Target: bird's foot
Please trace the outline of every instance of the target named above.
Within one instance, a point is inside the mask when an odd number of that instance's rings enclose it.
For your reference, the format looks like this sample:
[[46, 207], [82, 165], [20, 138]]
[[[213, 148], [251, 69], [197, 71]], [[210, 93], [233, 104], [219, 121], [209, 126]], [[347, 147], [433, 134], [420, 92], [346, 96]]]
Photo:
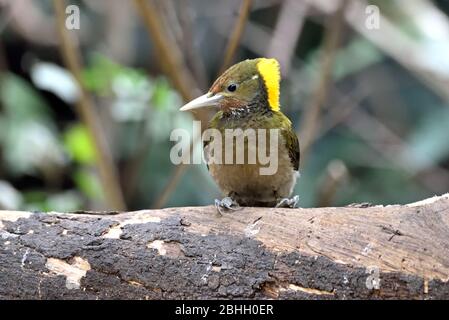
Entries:
[[229, 197], [226, 197], [221, 200], [215, 199], [215, 206], [219, 214], [221, 215], [223, 214], [222, 210], [237, 210], [239, 209], [239, 205], [233, 198]]
[[279, 201], [275, 207], [278, 208], [296, 208], [297, 205], [299, 201], [299, 196], [297, 195], [293, 196], [295, 197], [289, 198], [284, 198]]

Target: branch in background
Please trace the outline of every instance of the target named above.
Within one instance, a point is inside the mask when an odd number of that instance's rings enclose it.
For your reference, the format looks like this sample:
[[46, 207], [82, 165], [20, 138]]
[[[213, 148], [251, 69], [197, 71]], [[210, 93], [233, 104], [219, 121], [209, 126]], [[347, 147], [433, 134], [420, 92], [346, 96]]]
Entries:
[[199, 84], [201, 89], [206, 89], [209, 84], [206, 68], [199, 53], [196, 49], [194, 45], [195, 40], [193, 35], [192, 16], [192, 8], [188, 6], [187, 0], [182, 0], [178, 2], [179, 10], [179, 18], [181, 26], [183, 32], [182, 45], [186, 56], [186, 60]]
[[342, 0], [338, 9], [334, 14], [327, 27], [324, 42], [324, 47], [321, 56], [321, 71], [316, 90], [311, 99], [309, 106], [305, 109], [305, 113], [302, 120], [301, 130], [299, 135], [301, 143], [301, 163], [304, 164], [309, 149], [315, 140], [319, 125], [322, 106], [326, 101], [332, 78], [332, 72], [337, 51], [339, 45], [344, 22], [344, 14], [349, 0]]
[[[187, 168], [186, 162], [186, 158], [190, 157], [190, 153], [186, 153], [188, 154], [183, 154], [183, 158], [181, 164], [177, 165], [169, 180], [168, 184], [164, 188], [153, 207], [154, 209], [158, 209], [163, 207], [168, 201], [171, 195], [174, 191], [180, 180], [184, 174]], [[193, 140], [190, 146], [190, 150], [192, 150], [192, 154], [195, 150], [194, 146], [195, 147], [198, 143], [202, 141], [202, 134], [193, 137]]]
[[[350, 26], [365, 38], [372, 42], [375, 46], [414, 74], [428, 87], [445, 100], [449, 102], [449, 75], [446, 68], [440, 68], [440, 66], [429, 64], [429, 59], [428, 52], [420, 43], [408, 36], [392, 21], [383, 15], [380, 15], [380, 30], [371, 30], [365, 27], [366, 16], [365, 9], [369, 4], [365, 1], [358, 0], [351, 2], [345, 15], [345, 19]], [[327, 14], [331, 13], [333, 9], [330, 1], [324, 0], [308, 0], [309, 4], [319, 10]], [[436, 17], [432, 12], [435, 8], [431, 2], [419, 2], [423, 10], [430, 16]], [[446, 18], [444, 24], [444, 28], [449, 28], [449, 23]], [[408, 3], [402, 2], [398, 2], [400, 5], [409, 7]], [[412, 6], [409, 10], [403, 10], [407, 12], [416, 7]], [[449, 39], [446, 39], [441, 42], [446, 43]], [[416, 15], [416, 11], [411, 13]]]
[[283, 3], [274, 31], [266, 56], [269, 57], [273, 57], [277, 58], [281, 66], [282, 75], [286, 76], [290, 69], [291, 63], [302, 28], [305, 20], [307, 9], [307, 4], [305, 3], [294, 0], [288, 0]]
[[156, 2], [154, 7], [159, 14], [160, 19], [163, 24], [163, 28], [166, 36], [171, 37], [167, 42], [175, 43], [179, 50], [182, 54], [186, 67], [191, 70], [197, 83], [197, 85], [202, 91], [206, 89], [207, 84], [206, 79], [206, 71], [204, 67], [201, 63], [201, 59], [199, 55], [196, 51], [193, 45], [192, 26], [192, 19], [190, 9], [186, 4], [186, 0], [181, 1], [175, 4], [172, 0], [166, 0], [164, 1]]
[[184, 174], [187, 169], [187, 165], [185, 164], [179, 164], [173, 172], [169, 180], [169, 181], [157, 199], [155, 204], [153, 205], [153, 209], [159, 209], [163, 207], [168, 202], [171, 195], [175, 190], [180, 180]]
[[[227, 67], [228, 67], [233, 58], [239, 43], [250, 11], [252, 0], [245, 0], [242, 5], [239, 18], [228, 44], [224, 60], [221, 69], [223, 73]], [[174, 171], [168, 183], [162, 192], [154, 206], [155, 209], [163, 207], [168, 201], [170, 196], [174, 191], [180, 180], [187, 169], [187, 165], [178, 165]], [[193, 148], [201, 139], [201, 136], [197, 137], [194, 137], [191, 147], [191, 151]]]
[[[376, 117], [362, 110], [359, 110], [361, 101], [369, 96], [372, 88], [359, 81], [358, 85], [351, 90], [351, 94], [344, 94], [334, 85], [332, 85], [333, 98], [336, 102], [336, 107], [332, 108], [326, 115], [322, 122], [323, 124], [316, 138], [317, 139], [323, 136], [333, 128], [340, 124], [343, 124], [365, 141], [368, 146], [378, 154], [378, 159], [384, 159], [392, 163], [394, 167], [402, 170], [413, 177], [415, 180], [432, 193], [438, 193], [447, 189], [447, 181], [449, 181], [449, 171], [441, 166], [437, 166], [424, 168], [416, 171], [411, 162], [404, 162], [404, 157], [401, 155], [406, 154], [408, 146], [402, 138], [397, 135]], [[370, 159], [370, 165], [374, 161]]]
[[240, 42], [251, 8], [252, 0], [244, 0], [240, 8], [240, 13], [234, 29], [230, 37], [228, 42], [223, 60], [222, 66], [219, 72], [219, 76], [230, 66], [233, 60], [236, 51]]
[[132, 60], [134, 52], [133, 43], [133, 37], [132, 35], [135, 29], [136, 21], [134, 13], [131, 7], [124, 6], [122, 0], [109, 0], [105, 2], [98, 1], [97, 5], [101, 5], [101, 9], [103, 10], [105, 18], [105, 25], [104, 29], [105, 36], [104, 41], [105, 45], [104, 52], [110, 57], [122, 64], [129, 64]]
[[[267, 29], [260, 25], [252, 21], [248, 21], [245, 30], [244, 34], [242, 35], [242, 39], [241, 46], [251, 51], [260, 56], [262, 56], [266, 54], [267, 45], [266, 44], [270, 42], [272, 35]], [[228, 29], [227, 24], [225, 24], [218, 19], [213, 26], [214, 26], [217, 33], [223, 36], [227, 36]]]
[[[188, 101], [192, 99], [200, 93], [197, 83], [186, 66], [181, 51], [177, 45], [166, 33], [162, 26], [157, 9], [153, 1], [135, 0], [135, 4], [138, 10], [141, 15], [146, 27], [155, 47], [164, 70], [173, 83], [175, 87], [180, 93], [184, 100]], [[180, 180], [185, 169], [183, 165], [178, 165], [168, 183], [161, 193], [155, 206], [157, 208], [163, 206]], [[207, 112], [201, 110], [194, 114], [195, 119], [201, 121], [202, 130], [208, 121], [208, 116]], [[192, 151], [195, 145], [199, 140], [195, 137], [190, 147]]]
[[6, 71], [8, 68], [7, 64], [6, 57], [3, 44], [2, 39], [0, 39], [0, 72]]
[[[359, 110], [361, 101], [374, 93], [372, 93], [373, 87], [369, 84], [365, 84], [363, 80], [359, 80], [357, 85], [351, 89], [351, 94], [342, 93], [335, 84], [331, 84], [332, 98], [336, 105], [328, 112], [324, 115], [320, 131], [317, 134], [316, 139], [319, 139], [340, 124], [347, 126], [350, 130], [364, 140], [370, 148], [379, 154], [378, 159], [384, 159], [392, 163], [394, 167], [402, 170], [414, 178], [415, 180], [432, 193], [438, 193], [447, 189], [447, 181], [449, 181], [449, 171], [443, 167], [439, 166], [421, 168], [417, 171], [412, 162], [404, 162], [403, 154], [407, 154], [408, 144], [377, 117], [369, 114], [363, 110]], [[383, 83], [384, 86], [389, 87], [388, 84]], [[374, 161], [370, 159], [370, 165]], [[382, 78], [382, 81], [387, 81]]]
[[55, 46], [57, 45], [57, 38], [54, 26], [53, 18], [44, 12], [37, 1], [27, 0], [14, 1], [10, 0], [4, 0], [4, 2], [10, 6], [8, 9], [9, 16], [5, 19], [4, 26], [5, 26], [9, 23], [16, 32], [29, 42], [40, 45]]
[[65, 26], [65, 1], [61, 0], [53, 0], [54, 7], [57, 20], [57, 29], [61, 47], [61, 51], [65, 64], [75, 78], [79, 88], [80, 96], [76, 106], [78, 115], [86, 127], [94, 144], [96, 156], [96, 163], [99, 169], [100, 177], [108, 204], [113, 210], [126, 210], [126, 206], [114, 163], [102, 129], [95, 112], [94, 106], [85, 89], [82, 80], [81, 72], [82, 68], [81, 61], [77, 47], [74, 46]]
[[[346, 15], [346, 19], [353, 28], [402, 65], [413, 73], [425, 84], [438, 95], [449, 102], [449, 76], [448, 69], [429, 61], [429, 54], [428, 47], [409, 37], [397, 27], [395, 23], [383, 15], [380, 18], [380, 30], [375, 31], [367, 29], [364, 24], [366, 17], [364, 14], [367, 3], [354, 1], [348, 9]], [[433, 16], [434, 21], [432, 21], [434, 27], [439, 28], [444, 26], [437, 26], [436, 22], [436, 17], [429, 11], [432, 6], [429, 1], [427, 4], [430, 8], [420, 7], [425, 12], [419, 12], [420, 16], [425, 13], [428, 17]], [[398, 3], [404, 7], [403, 12], [411, 11], [404, 9], [410, 5], [400, 1]], [[449, 38], [441, 39], [441, 43], [447, 43]], [[448, 29], [448, 23], [446, 18], [446, 27]], [[415, 16], [419, 13], [414, 12]], [[412, 19], [417, 21], [419, 19]]]
[[316, 202], [318, 207], [326, 207], [331, 206], [334, 202], [335, 197], [339, 189], [343, 183], [347, 180], [349, 175], [348, 170], [344, 163], [340, 160], [337, 159], [330, 161], [326, 168], [324, 176], [318, 188], [318, 198]]
[[169, 42], [175, 42], [178, 48], [182, 50], [182, 45], [183, 31], [179, 20], [177, 14], [176, 7], [173, 0], [165, 0], [163, 1], [154, 1], [154, 6], [160, 18], [161, 23], [163, 23], [163, 28], [165, 32], [165, 35], [170, 37]]
[[315, 140], [319, 139], [325, 135], [330, 131], [348, 119], [353, 111], [361, 106], [363, 99], [367, 98], [368, 94], [360, 84], [359, 84], [352, 88], [350, 93], [344, 94], [340, 92], [336, 86], [333, 86], [332, 91], [336, 94], [337, 98], [337, 102], [334, 107], [329, 110], [323, 118], [322, 124], [320, 129], [316, 136]]
[[8, 25], [12, 18], [12, 16], [10, 4], [3, 0], [0, 0], [0, 35], [5, 31]]
[[188, 69], [185, 65], [182, 54], [177, 44], [173, 42], [162, 27], [163, 25], [161, 21], [156, 7], [152, 1], [140, 0], [135, 0], [134, 2], [142, 18], [146, 28], [157, 51], [159, 60], [161, 61], [164, 70], [176, 89], [178, 90], [185, 101], [189, 101], [201, 93], [195, 80]]
[[[139, 141], [137, 149], [133, 155], [126, 162], [123, 167], [121, 176], [122, 180], [122, 184], [124, 187], [124, 192], [125, 198], [128, 203], [132, 203], [137, 193], [138, 186], [139, 180], [142, 175], [141, 171], [144, 167], [145, 161], [149, 156], [151, 150], [153, 139], [146, 134], [146, 122], [144, 121], [139, 123], [139, 127], [135, 136], [136, 141]], [[150, 108], [146, 108], [145, 116], [149, 117]], [[146, 137], [145, 141], [140, 141], [142, 137]]]
[[[424, 168], [417, 171], [413, 164], [413, 159], [405, 159], [410, 161], [405, 161], [403, 156], [408, 147], [401, 137], [398, 136], [393, 132], [383, 123], [375, 117], [360, 109], [355, 109], [351, 115], [351, 120], [345, 123], [347, 127], [361, 138], [374, 150], [379, 154], [380, 158], [386, 159], [397, 167], [401, 168], [405, 172], [418, 180], [427, 189], [433, 193], [447, 189], [447, 181], [449, 181], [449, 172], [447, 169], [437, 166], [433, 168]], [[440, 178], [437, 180], [430, 179], [426, 180], [421, 174], [433, 174], [434, 178]]]

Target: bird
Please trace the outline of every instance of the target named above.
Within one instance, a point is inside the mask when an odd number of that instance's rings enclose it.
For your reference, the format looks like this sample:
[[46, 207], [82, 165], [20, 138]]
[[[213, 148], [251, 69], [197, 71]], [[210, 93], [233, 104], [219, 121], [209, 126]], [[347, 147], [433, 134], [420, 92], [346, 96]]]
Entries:
[[[218, 154], [227, 152], [225, 135], [227, 131], [235, 132], [235, 142], [239, 138], [243, 138], [243, 149], [249, 154], [241, 161], [236, 163], [236, 146], [231, 147], [234, 152], [231, 163], [212, 161], [208, 162], [208, 171], [225, 196], [222, 200], [215, 199], [215, 205], [220, 213], [224, 210], [235, 210], [242, 206], [277, 207], [296, 207], [300, 198], [296, 195], [290, 198], [299, 175], [300, 153], [299, 140], [288, 117], [284, 115], [280, 109], [280, 83], [281, 79], [279, 62], [273, 58], [257, 58], [242, 61], [232, 66], [216, 79], [207, 93], [189, 102], [181, 107], [180, 111], [190, 111], [213, 106], [217, 111], [210, 121], [207, 130], [214, 130], [222, 135], [214, 136], [208, 141], [204, 141], [203, 150], [205, 159], [209, 159]], [[253, 136], [243, 134], [249, 129], [260, 132], [262, 128], [267, 132], [273, 131], [277, 140], [277, 153], [274, 159], [277, 163], [277, 170], [271, 174], [261, 174], [261, 167], [265, 167], [259, 158], [254, 162], [249, 162], [250, 154], [253, 156], [259, 152], [259, 135], [256, 136], [257, 144], [252, 140]], [[274, 142], [265, 135], [267, 141]]]

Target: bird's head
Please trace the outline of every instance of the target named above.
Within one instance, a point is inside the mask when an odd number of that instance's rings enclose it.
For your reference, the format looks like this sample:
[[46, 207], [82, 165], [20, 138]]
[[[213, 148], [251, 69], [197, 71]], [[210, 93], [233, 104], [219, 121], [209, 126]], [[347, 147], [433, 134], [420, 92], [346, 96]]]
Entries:
[[183, 106], [180, 110], [184, 111], [197, 109], [205, 107], [218, 107], [225, 112], [237, 108], [244, 108], [254, 103], [261, 102], [266, 103], [269, 108], [274, 111], [279, 110], [279, 97], [280, 75], [279, 64], [276, 59], [259, 58], [257, 59], [243, 61], [232, 66], [219, 77], [213, 84], [207, 93], [191, 101]]

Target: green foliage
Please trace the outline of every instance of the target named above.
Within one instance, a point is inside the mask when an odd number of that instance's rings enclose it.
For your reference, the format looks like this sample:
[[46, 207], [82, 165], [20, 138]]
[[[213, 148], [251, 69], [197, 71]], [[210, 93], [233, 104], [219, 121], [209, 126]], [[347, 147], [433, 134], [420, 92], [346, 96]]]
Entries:
[[177, 97], [175, 97], [176, 94], [165, 78], [159, 78], [154, 81], [154, 92], [151, 101], [155, 109], [161, 110], [170, 108], [171, 109], [176, 106], [176, 102], [180, 102], [178, 98], [178, 101], [174, 101]]
[[83, 124], [77, 124], [72, 126], [65, 132], [64, 137], [64, 144], [68, 152], [71, 156], [74, 161], [80, 164], [87, 165], [93, 165], [95, 162], [95, 149], [91, 138], [87, 130]]
[[78, 189], [90, 199], [97, 200], [103, 200], [104, 196], [102, 192], [102, 187], [97, 176], [92, 173], [90, 169], [82, 168], [77, 170], [73, 174], [73, 178]]
[[83, 205], [83, 201], [78, 192], [73, 190], [65, 191], [58, 193], [49, 193], [45, 191], [38, 190], [36, 191], [29, 191], [24, 193], [24, 196], [26, 204], [21, 209], [29, 211], [41, 211], [45, 212], [47, 211], [70, 212], [75, 211], [80, 209]]
[[27, 174], [35, 174], [40, 171], [44, 171], [53, 166], [60, 166], [64, 165], [65, 159], [53, 120], [53, 116], [41, 96], [25, 81], [10, 73], [1, 74], [0, 101], [4, 108], [4, 111], [0, 119], [1, 127], [0, 131], [1, 135], [0, 142], [3, 147], [3, 155], [6, 165], [12, 174], [16, 175]]
[[8, 119], [10, 121], [19, 122], [31, 120], [44, 122], [48, 125], [52, 125], [50, 112], [45, 102], [39, 94], [30, 84], [19, 77], [9, 72], [0, 73], [0, 99], [4, 109], [4, 114]]
[[148, 80], [144, 72], [139, 70], [122, 66], [116, 63], [104, 56], [99, 54], [93, 54], [90, 59], [89, 67], [84, 69], [82, 76], [84, 84], [88, 90], [100, 95], [106, 95], [111, 93], [112, 85], [117, 78], [121, 78], [128, 83], [129, 87], [139, 87]]
[[[400, 1], [370, 0], [392, 24], [380, 24], [382, 36], [382, 46], [350, 28], [351, 23], [345, 25], [332, 71], [332, 81], [317, 126], [320, 130], [340, 116], [338, 108], [344, 108], [343, 102], [356, 105], [357, 113], [344, 115], [339, 124], [312, 144], [295, 191], [301, 197], [300, 205], [306, 207], [316, 205], [321, 190], [328, 182], [329, 164], [336, 159], [345, 165], [349, 176], [338, 186], [332, 205], [343, 205], [353, 202], [394, 203], [412, 201], [436, 193], [429, 185], [436, 174], [448, 172], [449, 148], [447, 143], [449, 116], [449, 109], [438, 81], [444, 81], [449, 73], [447, 36], [444, 32], [447, 19], [432, 2], [426, 0], [411, 4]], [[0, 203], [14, 203], [19, 209], [42, 210], [71, 210], [107, 207], [98, 175], [96, 150], [86, 127], [69, 108], [74, 108], [79, 88], [68, 71], [61, 66], [59, 51], [43, 55], [41, 46], [27, 46], [23, 49], [18, 48], [15, 40], [29, 41], [7, 30], [5, 40], [6, 64], [16, 71], [20, 59], [20, 72], [30, 73], [31, 83], [24, 77], [6, 71], [0, 74], [0, 166], [2, 195], [9, 193], [8, 198], [0, 199]], [[130, 31], [105, 28], [98, 28], [82, 41], [87, 63], [82, 73], [82, 80], [93, 100], [124, 187], [127, 192], [127, 203], [133, 209], [148, 208], [155, 203], [175, 170], [169, 159], [171, 130], [175, 128], [192, 129], [192, 115], [178, 111], [183, 101], [163, 76], [149, 76], [147, 71], [133, 66], [150, 63], [152, 72], [160, 68], [154, 61], [163, 62], [163, 57], [156, 57], [153, 46], [145, 46], [147, 35], [134, 28]], [[320, 12], [317, 5], [313, 13], [307, 11], [304, 25], [297, 40], [283, 34], [286, 44], [297, 44], [282, 84], [281, 103], [297, 129], [316, 91], [322, 72], [321, 66], [327, 14]], [[267, 5], [252, 11], [250, 18], [252, 26], [242, 41], [242, 48], [236, 53], [236, 60], [255, 57], [267, 51], [269, 44], [280, 40], [270, 38], [279, 19], [285, 19], [279, 4]], [[189, 167], [169, 199], [168, 206], [211, 204], [221, 194], [207, 172], [204, 164]], [[199, 59], [204, 60], [205, 78], [212, 78], [219, 66], [225, 39], [208, 32], [199, 36], [193, 32], [192, 51], [200, 53]], [[128, 66], [121, 65], [107, 56], [94, 52], [99, 48], [108, 48], [113, 35], [107, 32], [136, 36], [137, 42], [126, 41], [126, 50], [118, 50], [111, 45], [112, 56], [119, 56], [130, 62]], [[84, 11], [86, 26], [103, 20], [102, 5]], [[185, 62], [195, 76], [203, 67], [186, 53]], [[210, 27], [199, 19], [192, 30]], [[409, 42], [413, 44], [413, 51], [402, 50]], [[45, 2], [41, 6], [46, 13], [51, 7]], [[444, 192], [444, 182], [438, 181], [441, 187], [436, 191]], [[19, 50], [20, 56], [9, 58]], [[354, 121], [366, 121], [366, 130], [363, 124]], [[403, 63], [410, 54], [409, 64]], [[46, 91], [44, 96], [36, 88]], [[396, 32], [389, 32], [391, 25]]]

